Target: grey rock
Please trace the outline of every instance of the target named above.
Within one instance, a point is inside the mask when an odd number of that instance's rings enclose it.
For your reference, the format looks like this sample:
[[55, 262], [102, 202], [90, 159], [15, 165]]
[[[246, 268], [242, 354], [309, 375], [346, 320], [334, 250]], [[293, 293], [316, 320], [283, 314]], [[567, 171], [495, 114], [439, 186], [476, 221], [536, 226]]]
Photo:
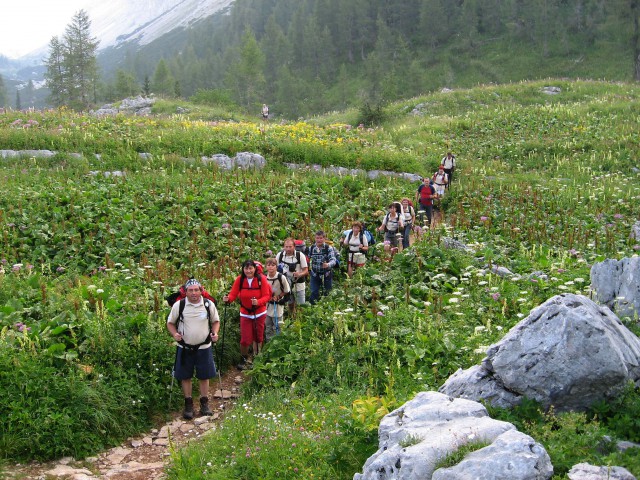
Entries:
[[403, 172], [396, 175], [400, 178], [401, 178], [405, 179], [411, 182], [421, 183], [423, 178], [419, 175], [411, 173], [405, 172]]
[[514, 275], [510, 270], [505, 267], [500, 266], [496, 265], [491, 265], [490, 270], [493, 273], [501, 277], [510, 277]]
[[445, 237], [443, 238], [442, 239], [442, 246], [447, 249], [450, 249], [463, 251], [467, 251], [468, 248], [467, 245], [459, 241], [449, 237]]
[[468, 454], [460, 463], [450, 468], [439, 469], [434, 472], [431, 480], [475, 480], [480, 479], [503, 480], [547, 480], [553, 475], [553, 467], [549, 456], [544, 448], [528, 435], [514, 430], [509, 430], [497, 437], [491, 445]]
[[630, 332], [608, 308], [599, 306], [584, 296], [572, 294], [564, 294], [553, 297], [531, 311], [530, 315], [513, 327], [501, 341], [489, 347], [487, 354], [481, 365], [464, 371], [458, 371], [445, 382], [439, 391], [448, 395], [477, 400], [483, 399], [496, 406], [510, 408], [518, 404], [523, 396], [536, 400], [546, 407], [554, 405], [558, 411], [584, 410], [596, 402], [615, 397], [629, 381], [640, 382], [640, 339]]
[[551, 95], [556, 95], [560, 93], [561, 93], [561, 88], [556, 86], [545, 86], [542, 90], [543, 93]]
[[636, 448], [640, 450], [640, 444], [632, 442], [626, 441], [619, 441], [617, 442], [616, 443], [616, 447], [619, 451], [623, 452], [631, 448]]
[[18, 152], [14, 150], [0, 150], [0, 156], [3, 158], [16, 158], [20, 156]]
[[153, 155], [151, 153], [141, 152], [137, 154], [139, 158], [144, 160], [148, 159], [152, 159], [153, 157]]
[[618, 260], [608, 259], [592, 266], [590, 274], [591, 280], [591, 290], [595, 291], [597, 301], [606, 305], [614, 311], [620, 317], [629, 317], [640, 316], [640, 256]]
[[633, 239], [640, 241], [640, 221], [636, 221], [632, 227], [630, 234], [630, 238]]
[[587, 463], [579, 463], [581, 464], [574, 465], [568, 473], [569, 480], [636, 480], [636, 477], [632, 475], [629, 471], [622, 467], [612, 466], [613, 467], [603, 466], [594, 466]]
[[234, 168], [235, 163], [233, 159], [226, 155], [222, 154], [216, 154], [210, 157], [203, 156], [201, 159], [204, 164], [213, 163], [217, 165], [221, 169], [226, 170], [230, 170]]
[[538, 279], [546, 281], [548, 280], [548, 275], [545, 273], [541, 271], [535, 271], [531, 273], [528, 276], [529, 279]]
[[256, 153], [248, 152], [239, 152], [235, 157], [235, 163], [238, 168], [243, 169], [263, 169], [266, 165], [266, 161], [264, 157]]
[[[434, 392], [421, 392], [413, 399], [384, 417], [379, 426], [379, 450], [367, 460], [363, 468], [363, 472], [354, 475], [354, 480], [408, 480], [431, 479], [438, 461], [457, 451], [461, 447], [474, 442], [493, 443], [506, 432], [515, 431], [514, 426], [509, 423], [491, 419], [484, 406], [476, 402], [447, 396]], [[500, 456], [499, 452], [504, 446], [509, 445], [510, 455], [503, 454], [503, 458], [510, 458], [516, 454], [524, 456], [531, 452], [532, 440], [523, 441], [520, 437], [507, 436], [491, 450], [494, 460]], [[543, 447], [536, 444], [535, 450], [542, 455]], [[526, 445], [527, 451], [520, 452], [520, 447]], [[510, 477], [515, 480], [521, 477]]]

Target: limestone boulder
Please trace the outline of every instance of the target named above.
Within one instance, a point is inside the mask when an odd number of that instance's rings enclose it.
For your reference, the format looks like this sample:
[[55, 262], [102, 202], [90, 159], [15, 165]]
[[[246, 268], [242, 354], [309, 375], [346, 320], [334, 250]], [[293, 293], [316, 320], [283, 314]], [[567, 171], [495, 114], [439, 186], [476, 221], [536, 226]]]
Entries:
[[585, 410], [596, 402], [615, 397], [630, 380], [640, 384], [640, 340], [606, 307], [600, 306], [584, 296], [572, 294], [563, 294], [554, 297], [531, 311], [530, 315], [517, 324], [501, 341], [489, 347], [487, 354], [481, 365], [453, 374], [438, 391], [451, 396], [486, 401], [496, 406], [510, 408], [518, 404], [524, 396], [539, 401], [545, 408], [554, 405], [558, 411]]
[[[552, 469], [543, 447], [529, 438], [524, 439], [519, 435], [511, 435], [498, 440], [506, 432], [518, 433], [512, 424], [492, 419], [488, 415], [484, 406], [477, 402], [451, 397], [435, 392], [421, 392], [413, 399], [384, 417], [379, 428], [379, 450], [366, 461], [362, 473], [354, 474], [354, 480], [407, 480], [430, 479], [438, 469], [438, 462], [455, 452], [461, 447], [470, 444], [477, 444], [479, 448], [491, 448], [494, 469], [499, 463], [501, 469], [508, 470], [508, 466], [503, 464], [520, 455], [522, 459], [535, 450], [536, 460], [528, 461], [532, 469], [536, 464], [541, 471], [548, 472], [547, 476], [534, 476], [510, 477], [511, 480], [522, 478], [550, 479]], [[519, 467], [522, 472], [526, 471], [524, 459]], [[457, 478], [444, 476], [444, 471], [439, 478]], [[475, 465], [477, 472], [482, 467]]]

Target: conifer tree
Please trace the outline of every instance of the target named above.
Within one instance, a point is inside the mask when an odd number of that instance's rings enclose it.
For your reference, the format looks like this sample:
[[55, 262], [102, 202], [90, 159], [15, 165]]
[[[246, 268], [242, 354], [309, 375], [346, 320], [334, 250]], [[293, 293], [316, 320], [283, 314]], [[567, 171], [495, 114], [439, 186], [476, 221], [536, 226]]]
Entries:
[[16, 110], [21, 110], [22, 108], [21, 102], [20, 91], [18, 90], [16, 90]]
[[96, 53], [99, 42], [90, 34], [91, 22], [85, 10], [81, 10], [74, 15], [61, 40], [54, 36], [49, 45], [49, 55], [45, 63], [47, 70], [45, 77], [51, 93], [50, 100], [55, 106], [66, 105], [79, 109], [87, 108], [91, 102], [96, 100], [95, 95], [98, 79], [98, 71]]
[[171, 96], [174, 94], [175, 86], [175, 81], [164, 59], [161, 59], [157, 65], [153, 76], [152, 89], [155, 93], [160, 95]]

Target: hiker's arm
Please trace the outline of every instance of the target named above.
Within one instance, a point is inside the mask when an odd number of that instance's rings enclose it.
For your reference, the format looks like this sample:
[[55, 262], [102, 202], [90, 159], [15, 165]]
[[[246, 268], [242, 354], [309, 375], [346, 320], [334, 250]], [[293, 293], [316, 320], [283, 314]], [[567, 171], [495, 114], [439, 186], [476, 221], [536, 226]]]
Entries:
[[411, 211], [411, 223], [414, 224], [415, 224], [416, 215], [415, 214], [415, 210], [412, 206]]
[[215, 343], [218, 339], [218, 334], [220, 326], [220, 321], [218, 311], [215, 305], [211, 302], [209, 309], [211, 316], [211, 331], [212, 339]]
[[368, 246], [368, 241], [365, 235], [363, 235], [362, 244], [361, 242], [360, 249], [362, 251], [367, 251], [369, 247]]
[[301, 254], [300, 257], [300, 265], [301, 269], [299, 272], [295, 272], [293, 273], [293, 277], [297, 279], [298, 278], [307, 276], [309, 272], [309, 269], [306, 258], [305, 256]]
[[[172, 308], [171, 312], [169, 315], [167, 322], [167, 329], [173, 338], [175, 340], [179, 342], [182, 338], [182, 334], [178, 333], [176, 326], [177, 316], [177, 309]], [[175, 305], [176, 305], [180, 302], [176, 302]]]
[[239, 275], [235, 280], [233, 284], [230, 292], [224, 298], [223, 296], [223, 301], [230, 303], [237, 299], [240, 289], [240, 284], [241, 278]]
[[331, 249], [329, 249], [328, 254], [328, 261], [326, 262], [328, 266], [327, 268], [334, 268], [336, 264], [336, 257], [334, 251]]

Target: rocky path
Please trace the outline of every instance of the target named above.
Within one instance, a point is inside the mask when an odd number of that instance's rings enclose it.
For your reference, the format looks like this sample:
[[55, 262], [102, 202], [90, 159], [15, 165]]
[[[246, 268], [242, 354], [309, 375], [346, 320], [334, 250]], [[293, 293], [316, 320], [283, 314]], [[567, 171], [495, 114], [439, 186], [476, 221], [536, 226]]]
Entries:
[[128, 439], [121, 445], [101, 453], [97, 456], [80, 461], [69, 458], [64, 458], [54, 462], [9, 465], [5, 470], [6, 478], [14, 480], [52, 480], [56, 479], [75, 480], [157, 480], [164, 478], [163, 470], [170, 457], [170, 443], [179, 447], [199, 438], [215, 428], [222, 421], [225, 411], [231, 408], [239, 394], [239, 389], [245, 378], [243, 374], [239, 374], [235, 371], [231, 371], [222, 377], [222, 391], [218, 380], [211, 383], [209, 395], [211, 408], [214, 412], [213, 416], [195, 418], [189, 421], [182, 420], [181, 411], [172, 413], [172, 420], [138, 437]]

